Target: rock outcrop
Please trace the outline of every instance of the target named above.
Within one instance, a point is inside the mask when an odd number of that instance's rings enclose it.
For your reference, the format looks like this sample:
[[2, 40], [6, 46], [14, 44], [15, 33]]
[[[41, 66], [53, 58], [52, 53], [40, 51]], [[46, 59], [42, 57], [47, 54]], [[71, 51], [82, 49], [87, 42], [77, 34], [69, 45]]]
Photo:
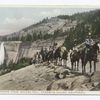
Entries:
[[34, 64], [18, 70], [10, 72], [10, 73], [0, 76], [0, 90], [35, 90], [33, 91], [38, 90], [54, 91], [52, 90], [63, 91], [61, 90], [66, 91], [83, 91], [100, 90], [100, 81], [98, 76], [100, 75], [100, 72], [95, 73], [91, 76], [83, 75], [77, 72], [73, 72], [69, 69], [67, 67], [65, 68], [61, 66], [56, 66], [52, 64], [48, 65], [46, 64], [48, 63], [41, 63], [43, 64], [38, 64], [34, 65]]
[[[49, 48], [50, 44], [51, 46], [52, 44], [50, 39], [46, 40], [41, 40], [43, 41], [38, 40], [34, 42], [30, 42], [26, 41], [27, 42], [17, 41], [8, 41], [4, 42], [4, 45], [6, 53], [5, 59], [9, 62], [10, 61], [17, 62], [18, 60], [19, 59], [24, 57], [28, 58], [32, 58], [37, 51], [40, 51], [42, 46], [45, 47]], [[59, 37], [55, 39], [55, 42], [59, 43], [58, 44], [58, 46], [62, 44], [63, 44], [65, 37]]]

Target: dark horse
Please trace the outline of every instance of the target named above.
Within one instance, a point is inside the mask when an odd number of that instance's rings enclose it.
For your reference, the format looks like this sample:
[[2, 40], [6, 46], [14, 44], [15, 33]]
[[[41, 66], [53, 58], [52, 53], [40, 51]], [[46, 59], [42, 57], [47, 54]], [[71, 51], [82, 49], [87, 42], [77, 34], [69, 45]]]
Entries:
[[59, 63], [59, 61], [62, 61], [62, 64], [60, 65], [66, 66], [65, 61], [67, 63], [68, 52], [66, 48], [67, 47], [61, 46], [57, 48], [54, 53], [54, 58], [56, 61], [57, 66]]
[[53, 62], [54, 58], [53, 50], [49, 51], [48, 51], [46, 58], [48, 59], [45, 59], [49, 62], [47, 63], [52, 62]]
[[99, 48], [98, 43], [96, 43], [92, 46], [86, 51], [86, 48], [81, 51], [81, 55], [82, 67], [82, 73], [86, 73], [86, 65], [89, 60], [90, 66], [90, 74], [92, 71], [92, 60], [94, 63], [94, 73], [96, 70], [96, 66], [97, 58], [97, 54], [99, 50]]
[[59, 47], [55, 50], [52, 50], [48, 52], [47, 57], [47, 61], [50, 62], [54, 62], [54, 60], [56, 64], [59, 65], [59, 62], [62, 61], [62, 65], [64, 65], [64, 61], [66, 61], [67, 63], [68, 52], [66, 48], [67, 47], [61, 46]]
[[74, 70], [74, 66], [75, 66], [75, 70], [77, 70], [78, 72], [79, 68], [79, 64], [80, 56], [80, 52], [76, 50], [73, 50], [70, 54], [70, 58], [72, 69], [73, 70]]

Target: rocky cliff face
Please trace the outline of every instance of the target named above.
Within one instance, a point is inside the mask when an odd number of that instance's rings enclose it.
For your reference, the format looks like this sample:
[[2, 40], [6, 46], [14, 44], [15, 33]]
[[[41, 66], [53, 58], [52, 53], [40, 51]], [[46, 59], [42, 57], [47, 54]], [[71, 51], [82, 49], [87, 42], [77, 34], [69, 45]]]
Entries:
[[[40, 51], [42, 46], [48, 48], [49, 48], [49, 46], [53, 44], [51, 39], [47, 40], [43, 40], [43, 41], [38, 40], [34, 42], [30, 42], [26, 41], [27, 42], [16, 41], [12, 41], [4, 42], [4, 45], [6, 53], [5, 59], [8, 61], [10, 61], [17, 62], [18, 60], [19, 59], [24, 57], [31, 58], [32, 58], [37, 51]], [[58, 44], [58, 46], [63, 44], [65, 37], [60, 37], [55, 40]]]

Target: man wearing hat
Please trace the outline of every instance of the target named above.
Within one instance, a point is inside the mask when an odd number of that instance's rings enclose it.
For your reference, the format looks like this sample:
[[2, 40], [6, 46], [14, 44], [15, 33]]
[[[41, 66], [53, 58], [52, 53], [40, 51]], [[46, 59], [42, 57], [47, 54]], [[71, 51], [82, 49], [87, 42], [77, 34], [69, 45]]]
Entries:
[[53, 47], [54, 52], [57, 48], [57, 46], [58, 44], [54, 42]]
[[91, 37], [91, 33], [89, 33], [86, 40], [85, 41], [86, 47], [91, 47], [94, 43], [93, 39]]
[[94, 42], [92, 38], [91, 37], [91, 33], [89, 33], [85, 41], [86, 49], [86, 54], [89, 49], [90, 51], [91, 46], [93, 46]]

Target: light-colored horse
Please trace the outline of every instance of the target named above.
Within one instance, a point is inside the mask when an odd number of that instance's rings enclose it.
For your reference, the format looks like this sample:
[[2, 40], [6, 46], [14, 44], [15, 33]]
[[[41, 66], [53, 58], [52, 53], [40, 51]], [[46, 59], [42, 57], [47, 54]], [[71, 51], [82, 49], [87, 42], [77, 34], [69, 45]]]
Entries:
[[61, 60], [61, 64], [63, 66], [67, 66], [67, 62], [68, 52], [66, 48], [67, 47], [61, 46], [59, 47], [55, 50], [54, 57], [56, 60], [57, 65], [59, 65], [60, 63]]

